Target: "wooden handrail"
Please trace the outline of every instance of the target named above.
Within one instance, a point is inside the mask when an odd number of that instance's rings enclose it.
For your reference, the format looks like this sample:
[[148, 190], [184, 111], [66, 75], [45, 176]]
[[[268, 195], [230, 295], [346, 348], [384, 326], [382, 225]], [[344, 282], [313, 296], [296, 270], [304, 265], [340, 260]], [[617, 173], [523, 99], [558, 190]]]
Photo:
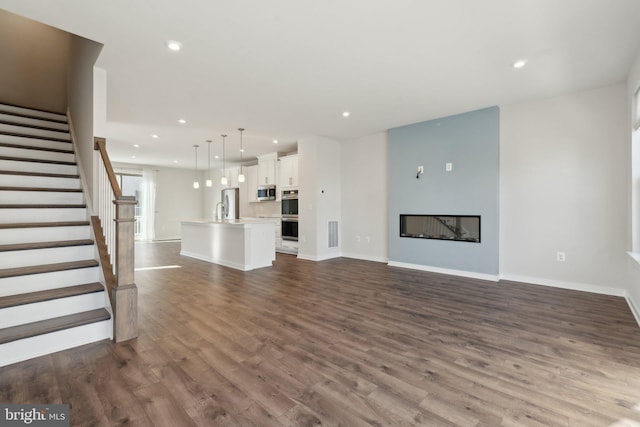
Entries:
[[122, 196], [122, 192], [119, 185], [114, 171], [107, 153], [106, 148], [106, 139], [99, 137], [94, 137], [94, 150], [98, 150], [103, 161], [108, 178], [113, 192], [116, 198], [120, 198]]
[[94, 137], [94, 150], [99, 151], [102, 165], [98, 171], [99, 182], [97, 192], [99, 217], [92, 217], [100, 259], [107, 288], [109, 292], [113, 316], [113, 337], [116, 342], [126, 341], [138, 336], [137, 315], [137, 287], [135, 283], [134, 254], [134, 231], [136, 198], [132, 196], [123, 196], [107, 152], [105, 138]]

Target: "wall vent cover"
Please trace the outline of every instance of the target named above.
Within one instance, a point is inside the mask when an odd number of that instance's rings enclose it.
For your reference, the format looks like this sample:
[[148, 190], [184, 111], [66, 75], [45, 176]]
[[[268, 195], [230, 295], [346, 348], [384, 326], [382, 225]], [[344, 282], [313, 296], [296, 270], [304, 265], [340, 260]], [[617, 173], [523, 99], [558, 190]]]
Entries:
[[333, 248], [338, 247], [338, 221], [329, 221], [328, 224], [328, 246], [329, 248]]

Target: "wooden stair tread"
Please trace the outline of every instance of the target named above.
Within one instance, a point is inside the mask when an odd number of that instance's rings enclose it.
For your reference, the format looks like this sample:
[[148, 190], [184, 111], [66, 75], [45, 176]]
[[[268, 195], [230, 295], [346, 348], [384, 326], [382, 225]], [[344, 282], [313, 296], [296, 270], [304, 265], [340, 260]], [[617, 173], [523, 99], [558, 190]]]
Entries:
[[[48, 110], [21, 105], [4, 102], [0, 103], [0, 113], [5, 114], [24, 117], [29, 118], [40, 119], [59, 122], [64, 123], [68, 123], [68, 121], [65, 113], [63, 112]], [[58, 119], [44, 118], [42, 116], [38, 116], [37, 113], [42, 113], [54, 115], [61, 117]], [[26, 111], [24, 112], [7, 111], [6, 107], [11, 107], [19, 109]], [[29, 113], [31, 114], [26, 114], [25, 112]]]
[[[19, 133], [0, 131], [0, 135], [1, 135], [30, 138], [35, 139], [46, 140], [60, 142], [71, 143], [71, 141], [70, 137], [68, 138], [63, 138], [47, 137], [34, 135], [30, 135]], [[57, 131], [60, 132], [64, 133], [68, 133], [70, 132], [62, 131]]]
[[[23, 118], [30, 119], [41, 120], [61, 124], [68, 124], [68, 120], [60, 118], [56, 119], [49, 117], [45, 117], [29, 114], [20, 113], [13, 111], [6, 111], [0, 108], [0, 114], [10, 116]], [[45, 113], [60, 114], [62, 113], [56, 113], [48, 111], [41, 111]], [[7, 103], [2, 105], [8, 105]], [[18, 108], [24, 108], [23, 106]]]
[[15, 244], [0, 245], [0, 252], [28, 250], [40, 249], [57, 248], [77, 246], [82, 246], [93, 245], [94, 241], [90, 239], [82, 239], [80, 240], [52, 241], [48, 242], [25, 243]]
[[59, 221], [57, 222], [46, 222], [24, 223], [10, 223], [0, 224], [0, 229], [28, 228], [35, 228], [58, 227], [83, 226], [89, 226], [91, 222], [87, 221]]
[[51, 148], [45, 147], [31, 146], [9, 143], [0, 142], [0, 147], [14, 148], [41, 151], [45, 151], [57, 153], [70, 154], [74, 154], [73, 150], [67, 150]]
[[34, 187], [6, 187], [0, 186], [0, 191], [20, 191], [43, 192], [54, 192], [77, 193], [82, 193], [82, 189], [64, 188], [56, 188]]
[[64, 263], [47, 264], [23, 267], [4, 269], [0, 269], [0, 279], [4, 278], [38, 274], [71, 270], [85, 268], [97, 267], [100, 264], [95, 260], [80, 260], [82, 261], [62, 262]]
[[104, 291], [104, 287], [101, 283], [91, 283], [36, 292], [0, 297], [0, 309], [17, 306], [47, 301], [81, 295]]
[[[0, 125], [8, 125], [28, 129], [33, 129], [46, 131], [50, 131], [64, 133], [69, 133], [69, 130], [58, 129], [58, 128], [32, 124], [15, 122], [12, 121], [0, 120]], [[35, 120], [48, 121], [47, 119], [37, 119]], [[67, 124], [66, 122], [61, 124]]]
[[86, 208], [86, 204], [0, 204], [0, 209], [53, 209], [76, 208]]
[[110, 314], [106, 309], [102, 308], [74, 314], [12, 327], [0, 330], [0, 344], [6, 343], [58, 331], [71, 328], [107, 320], [111, 318]]
[[62, 178], [79, 179], [79, 175], [75, 174], [62, 174], [54, 173], [34, 172], [16, 171], [12, 171], [0, 170], [0, 175], [11, 175], [30, 176], [47, 177]]
[[6, 156], [0, 156], [0, 160], [13, 161], [18, 161], [36, 163], [41, 163], [61, 165], [76, 166], [76, 162], [60, 161], [51, 160], [43, 159], [38, 159], [18, 157]]

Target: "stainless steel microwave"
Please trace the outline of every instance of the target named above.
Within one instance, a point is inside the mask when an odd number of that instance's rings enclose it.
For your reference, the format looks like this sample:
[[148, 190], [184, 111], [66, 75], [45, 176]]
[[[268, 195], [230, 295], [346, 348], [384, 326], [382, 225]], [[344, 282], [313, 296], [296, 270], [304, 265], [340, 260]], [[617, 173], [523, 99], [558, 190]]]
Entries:
[[267, 201], [276, 200], [276, 189], [275, 185], [260, 185], [262, 186], [258, 186], [257, 193], [257, 200], [260, 201]]

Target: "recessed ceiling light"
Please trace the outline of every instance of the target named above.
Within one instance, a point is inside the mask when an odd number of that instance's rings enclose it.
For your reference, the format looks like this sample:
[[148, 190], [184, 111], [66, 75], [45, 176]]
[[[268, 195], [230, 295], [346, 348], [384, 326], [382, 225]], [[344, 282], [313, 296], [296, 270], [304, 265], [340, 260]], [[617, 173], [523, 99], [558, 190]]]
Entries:
[[182, 49], [182, 45], [180, 42], [173, 40], [168, 40], [167, 43], [168, 50], [169, 49], [173, 51], [179, 51]]
[[176, 164], [178, 163], [178, 160], [173, 160], [173, 163]]
[[345, 110], [342, 114], [343, 117], [348, 117], [350, 116], [350, 112], [346, 111]]
[[219, 155], [215, 155], [214, 157], [215, 159], [219, 159]]
[[181, 124], [186, 124], [186, 120], [184, 119], [180, 119], [177, 121]]
[[156, 134], [152, 134], [151, 137], [155, 139], [157, 139], [160, 137]]
[[141, 146], [138, 144], [134, 144], [133, 146], [134, 148], [138, 148]]
[[516, 61], [512, 64], [512, 67], [518, 69], [518, 68], [522, 68], [527, 64], [527, 60], [525, 59], [521, 59]]
[[134, 159], [137, 157], [134, 155], [132, 155], [131, 158]]
[[279, 141], [275, 139], [273, 141], [274, 144], [278, 144]]
[[244, 151], [244, 147], [243, 149], [240, 149], [240, 152], [244, 153], [245, 149]]

